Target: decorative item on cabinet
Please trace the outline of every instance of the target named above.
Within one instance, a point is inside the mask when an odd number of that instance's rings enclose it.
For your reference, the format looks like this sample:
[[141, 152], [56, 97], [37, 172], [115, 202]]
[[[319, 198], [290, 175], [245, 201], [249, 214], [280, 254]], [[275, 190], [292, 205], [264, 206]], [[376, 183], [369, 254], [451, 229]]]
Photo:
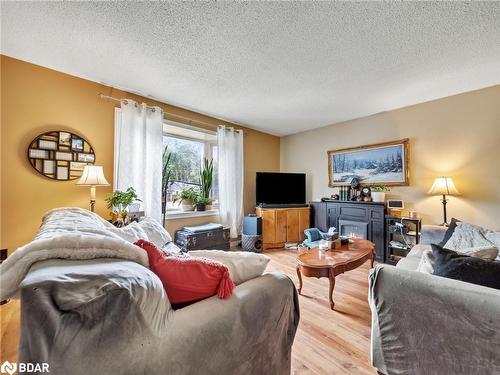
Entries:
[[371, 197], [374, 203], [375, 202], [385, 202], [385, 195], [387, 191], [390, 191], [390, 188], [388, 186], [380, 184], [375, 184], [377, 185], [371, 185]]
[[361, 195], [363, 199], [363, 200], [368, 197], [371, 197], [371, 188], [368, 186], [364, 186], [361, 190]]

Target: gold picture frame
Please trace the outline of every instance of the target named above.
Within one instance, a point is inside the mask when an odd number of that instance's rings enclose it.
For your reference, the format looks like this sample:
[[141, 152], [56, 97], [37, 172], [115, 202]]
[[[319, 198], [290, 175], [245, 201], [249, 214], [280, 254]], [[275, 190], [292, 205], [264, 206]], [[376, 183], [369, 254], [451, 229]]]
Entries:
[[350, 185], [352, 178], [357, 177], [361, 184], [368, 185], [381, 184], [389, 186], [409, 186], [409, 138], [399, 140], [327, 151], [328, 163], [329, 187], [345, 186]]

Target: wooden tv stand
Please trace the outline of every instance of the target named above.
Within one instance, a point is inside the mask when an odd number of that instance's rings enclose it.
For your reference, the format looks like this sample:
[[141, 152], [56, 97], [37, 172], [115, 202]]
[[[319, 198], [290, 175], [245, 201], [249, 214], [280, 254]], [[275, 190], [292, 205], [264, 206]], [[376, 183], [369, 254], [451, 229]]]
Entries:
[[310, 207], [272, 208], [265, 208], [257, 207], [256, 212], [257, 216], [262, 217], [262, 227], [263, 249], [283, 248], [286, 243], [300, 242], [304, 240], [304, 230], [310, 227]]

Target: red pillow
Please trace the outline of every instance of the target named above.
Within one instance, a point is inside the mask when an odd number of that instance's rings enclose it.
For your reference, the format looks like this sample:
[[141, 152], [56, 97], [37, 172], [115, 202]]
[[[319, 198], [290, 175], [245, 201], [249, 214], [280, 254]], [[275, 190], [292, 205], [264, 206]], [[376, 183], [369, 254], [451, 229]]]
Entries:
[[219, 262], [204, 258], [168, 256], [151, 243], [143, 240], [138, 240], [134, 244], [147, 251], [150, 268], [160, 279], [172, 304], [195, 302], [212, 296], [217, 294], [219, 298], [225, 299], [230, 297], [234, 288], [234, 284], [231, 278], [227, 267]]

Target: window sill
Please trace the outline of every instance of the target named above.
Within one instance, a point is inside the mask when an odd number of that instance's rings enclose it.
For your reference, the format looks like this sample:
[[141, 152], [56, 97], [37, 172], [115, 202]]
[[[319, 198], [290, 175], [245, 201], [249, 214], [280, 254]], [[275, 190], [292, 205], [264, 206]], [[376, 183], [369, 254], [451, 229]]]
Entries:
[[201, 211], [167, 211], [166, 218], [167, 220], [176, 219], [180, 219], [198, 217], [215, 216], [219, 216], [219, 212], [218, 208], [213, 210]]

